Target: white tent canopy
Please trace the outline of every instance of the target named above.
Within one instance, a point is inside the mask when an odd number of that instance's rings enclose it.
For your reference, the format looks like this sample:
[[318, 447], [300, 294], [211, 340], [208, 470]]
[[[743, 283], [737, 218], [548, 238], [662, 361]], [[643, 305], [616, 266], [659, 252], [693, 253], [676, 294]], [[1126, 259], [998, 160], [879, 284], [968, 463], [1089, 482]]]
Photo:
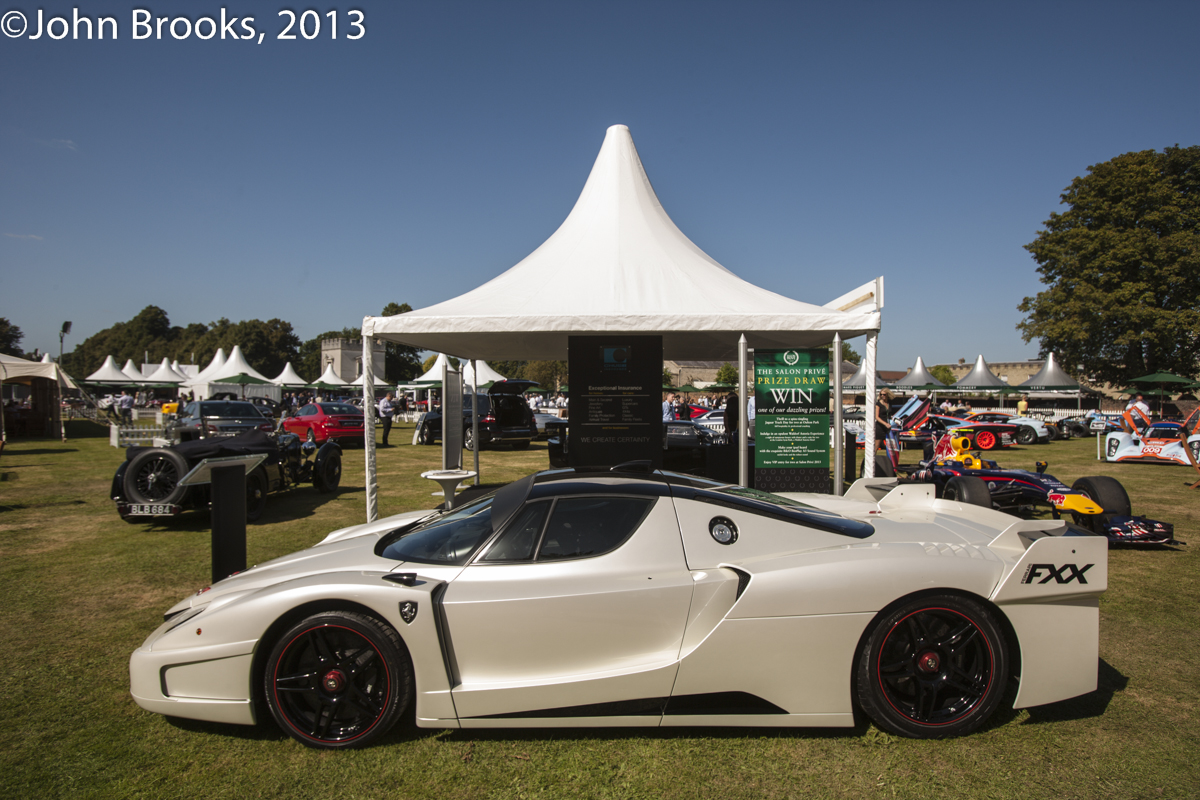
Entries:
[[109, 354], [106, 358], [100, 369], [90, 375], [85, 380], [89, 382], [119, 384], [127, 384], [130, 380], [128, 376], [123, 373], [116, 363], [113, 357]]
[[185, 376], [181, 375], [172, 368], [168, 359], [164, 358], [159, 367], [145, 379], [151, 383], [181, 383], [186, 380]]
[[443, 353], [438, 353], [437, 357], [429, 370], [409, 383], [414, 384], [419, 384], [440, 383], [442, 379], [442, 368], [447, 365], [447, 356]]
[[987, 390], [995, 388], [1011, 388], [1010, 385], [991, 372], [987, 363], [980, 353], [972, 370], [952, 386], [956, 389]]
[[[463, 369], [462, 374], [463, 384], [468, 387], [476, 385], [481, 386], [495, 382], [507, 380], [504, 376], [500, 374], [483, 361], [467, 361], [462, 365]], [[475, 372], [472, 368], [473, 363], [477, 366], [478, 378], [478, 383], [474, 382], [476, 377]]]
[[266, 383], [271, 381], [249, 365], [239, 346], [235, 345], [224, 365], [207, 378], [209, 383], [218, 383], [231, 381], [240, 376], [245, 376]]
[[197, 375], [187, 382], [190, 384], [203, 384], [209, 382], [211, 376], [221, 369], [226, 362], [227, 358], [223, 348], [218, 348], [210, 364]]
[[1072, 390], [1077, 391], [1082, 388], [1079, 383], [1066, 374], [1055, 362], [1054, 353], [1049, 353], [1042, 369], [1036, 374], [1020, 384], [1018, 388], [1033, 390]]
[[278, 377], [272, 380], [273, 383], [282, 387], [303, 387], [308, 385], [308, 382], [302, 379], [295, 371], [290, 361], [288, 361]]
[[895, 388], [905, 388], [917, 386], [925, 386], [929, 385], [946, 386], [943, 382], [932, 376], [926, 367], [921, 356], [918, 356], [912, 370], [905, 376], [895, 383]]
[[[867, 380], [866, 364], [864, 359], [863, 362], [851, 377], [845, 380], [842, 384], [844, 388], [865, 388]], [[875, 385], [885, 385], [888, 383], [882, 379], [876, 371], [876, 376]]]
[[335, 372], [333, 368], [333, 364], [329, 363], [324, 371], [314, 384], [321, 384], [341, 386], [349, 385], [346, 381], [342, 380]]
[[742, 280], [702, 251], [676, 227], [655, 195], [626, 125], [609, 127], [602, 147], [577, 203], [557, 231], [520, 263], [480, 287], [442, 303], [391, 317], [365, 317], [363, 335], [474, 359], [566, 359], [568, 335], [614, 333], [662, 335], [665, 357], [690, 360], [725, 359], [737, 356], [739, 337], [744, 334], [750, 347], [778, 348], [828, 345], [836, 332], [847, 338], [879, 330], [879, 311], [842, 311], [793, 300]]
[[121, 370], [128, 378], [137, 383], [145, 383], [146, 380], [138, 368], [131, 359], [127, 359], [126, 363]]

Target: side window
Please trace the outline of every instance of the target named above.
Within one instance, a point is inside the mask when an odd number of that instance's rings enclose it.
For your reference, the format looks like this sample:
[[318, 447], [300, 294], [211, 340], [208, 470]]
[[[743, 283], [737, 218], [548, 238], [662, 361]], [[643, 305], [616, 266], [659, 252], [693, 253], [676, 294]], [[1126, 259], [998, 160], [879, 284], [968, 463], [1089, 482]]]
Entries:
[[316, 405], [310, 404], [303, 407], [299, 413], [299, 416], [307, 416], [316, 413]]
[[482, 558], [482, 562], [516, 562], [531, 561], [551, 504], [548, 500], [527, 504], [505, 531], [493, 544]]
[[615, 550], [635, 531], [655, 502], [653, 498], [601, 497], [583, 497], [579, 498], [561, 498], [556, 502], [537, 555], [537, 561], [561, 560], [596, 556]]

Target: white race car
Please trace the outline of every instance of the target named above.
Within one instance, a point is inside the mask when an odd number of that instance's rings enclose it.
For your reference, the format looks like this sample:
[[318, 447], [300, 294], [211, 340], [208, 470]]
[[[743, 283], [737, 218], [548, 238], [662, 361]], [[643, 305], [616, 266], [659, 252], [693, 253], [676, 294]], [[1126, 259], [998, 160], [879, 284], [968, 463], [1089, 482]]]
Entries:
[[1200, 408], [1192, 412], [1182, 425], [1171, 423], [1153, 423], [1140, 410], [1132, 409], [1124, 413], [1125, 430], [1108, 433], [1105, 438], [1105, 457], [1107, 461], [1163, 462], [1190, 465], [1200, 463]]
[[1015, 680], [1014, 707], [1038, 706], [1093, 691], [1097, 686], [1099, 597], [1107, 587], [1107, 541], [1056, 521], [1023, 521], [987, 508], [934, 498], [934, 487], [873, 478], [856, 482], [845, 498], [799, 494], [792, 499], [668, 472], [558, 470], [531, 475], [450, 511], [410, 513], [336, 531], [315, 546], [224, 579], [175, 605], [131, 659], [131, 693], [140, 707], [170, 716], [249, 725], [268, 715], [296, 740], [319, 749], [364, 745], [386, 733], [412, 703], [420, 728], [642, 726], [850, 727], [860, 709], [886, 731], [913, 737], [947, 737], [975, 731], [989, 719]]

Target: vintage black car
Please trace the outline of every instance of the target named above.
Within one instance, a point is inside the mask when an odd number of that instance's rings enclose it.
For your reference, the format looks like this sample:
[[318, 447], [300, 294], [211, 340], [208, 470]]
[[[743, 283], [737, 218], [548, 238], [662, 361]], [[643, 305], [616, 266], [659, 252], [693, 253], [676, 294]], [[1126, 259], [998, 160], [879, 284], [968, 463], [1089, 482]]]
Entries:
[[232, 437], [213, 437], [188, 441], [169, 447], [129, 447], [126, 453], [126, 459], [117, 469], [112, 482], [111, 496], [122, 519], [132, 523], [158, 517], [173, 517], [188, 509], [208, 509], [211, 499], [208, 485], [181, 485], [181, 480], [203, 460], [233, 456], [264, 455], [265, 460], [246, 474], [247, 519], [253, 521], [262, 516], [268, 493], [278, 492], [299, 484], [311, 482], [319, 492], [334, 492], [340, 483], [342, 466], [342, 449], [336, 442], [327, 442], [319, 448], [295, 435], [281, 432], [267, 434], [257, 429]]

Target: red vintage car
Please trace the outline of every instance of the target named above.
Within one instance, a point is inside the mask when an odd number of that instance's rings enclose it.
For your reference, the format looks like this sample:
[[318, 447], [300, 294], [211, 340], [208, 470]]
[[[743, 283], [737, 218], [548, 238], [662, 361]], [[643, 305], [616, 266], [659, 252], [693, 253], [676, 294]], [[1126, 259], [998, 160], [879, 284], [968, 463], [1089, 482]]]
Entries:
[[303, 406], [296, 416], [285, 418], [283, 422], [284, 429], [314, 443], [322, 443], [330, 439], [344, 444], [348, 440], [364, 441], [364, 415], [361, 409], [348, 403], [334, 402], [316, 402]]

